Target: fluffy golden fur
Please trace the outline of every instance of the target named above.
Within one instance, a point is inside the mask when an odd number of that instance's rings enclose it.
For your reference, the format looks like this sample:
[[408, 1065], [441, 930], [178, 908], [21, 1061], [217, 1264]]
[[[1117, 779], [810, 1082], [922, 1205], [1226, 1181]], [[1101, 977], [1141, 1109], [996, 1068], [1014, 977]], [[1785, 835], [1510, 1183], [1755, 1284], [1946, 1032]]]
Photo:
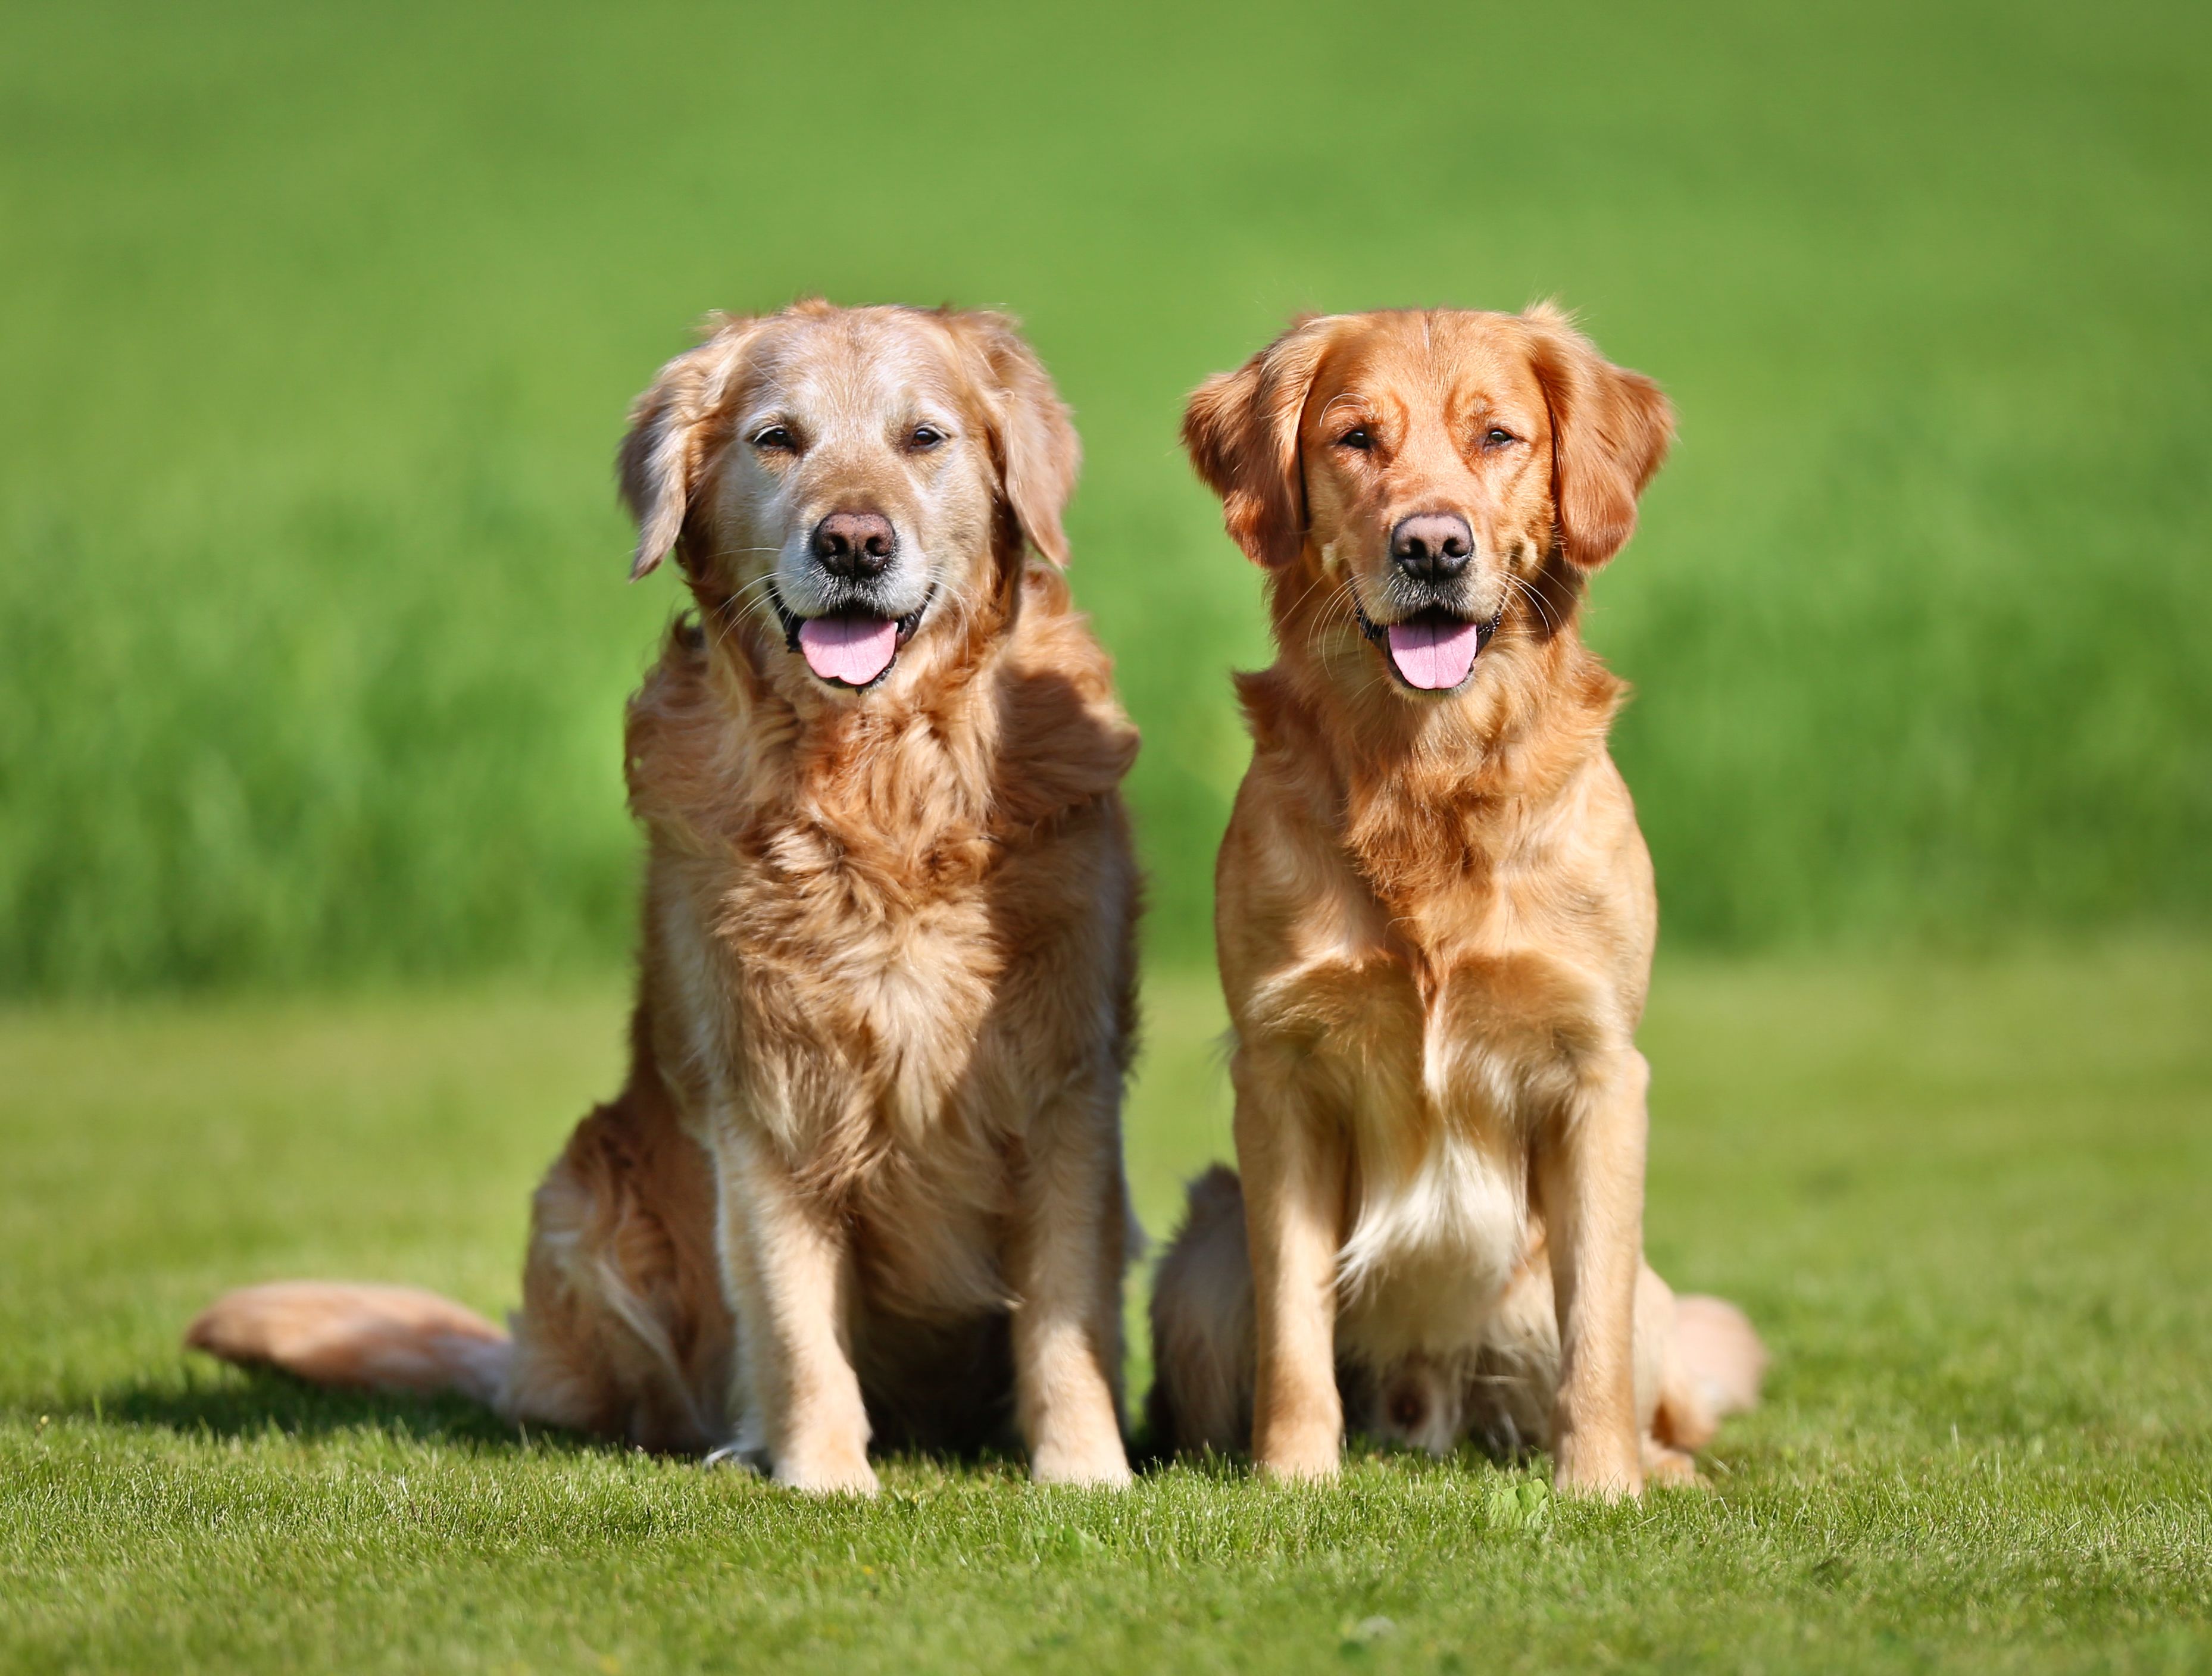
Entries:
[[[957, 1448], [1018, 1435], [1040, 1480], [1110, 1485], [1127, 1479], [1120, 1408], [1121, 1283], [1132, 1238], [1119, 1142], [1119, 1103], [1130, 1049], [1138, 884], [1118, 786], [1137, 750], [1102, 650], [1068, 601], [1061, 516], [1079, 464], [1068, 416], [1033, 354], [1000, 316], [805, 303], [764, 318], [723, 320], [640, 398], [619, 459], [623, 491], [639, 519], [636, 574], [674, 552], [698, 611], [674, 627], [628, 715], [629, 792], [648, 841], [632, 1071], [623, 1093], [585, 1120], [537, 1194], [521, 1307], [511, 1337], [427, 1295], [343, 1287], [256, 1289], [221, 1300], [191, 1330], [195, 1345], [339, 1382], [465, 1388], [509, 1414], [687, 1450], [728, 1443], [787, 1483], [815, 1491], [872, 1491], [871, 1438]], [[817, 617], [856, 622], [896, 652], [858, 686], [817, 673]], [[866, 516], [881, 535], [867, 568], [827, 533], [832, 517]]]
[[[1335, 1472], [1347, 1402], [1368, 1429], [1440, 1449], [1475, 1431], [1505, 1447], [1548, 1447], [1563, 1488], [1633, 1495], [1652, 1473], [1684, 1479], [1719, 1413], [1753, 1400], [1764, 1353], [1740, 1313], [1716, 1300], [1676, 1300], [1641, 1261], [1646, 1066], [1635, 1048], [1656, 926], [1652, 873], [1627, 792], [1604, 744], [1622, 690], [1575, 632], [1588, 574], [1623, 545], [1673, 431], [1669, 406], [1651, 380], [1610, 365], [1554, 310], [1516, 316], [1441, 310], [1310, 319], [1191, 398], [1182, 434], [1196, 471], [1223, 499], [1228, 532], [1267, 574], [1277, 663], [1238, 682], [1255, 750], [1218, 859], [1216, 935], [1234, 1037], [1235, 1133], [1243, 1183], [1224, 1171], [1194, 1186], [1188, 1221], [1162, 1266], [1154, 1302], [1157, 1425], [1173, 1444], [1251, 1448], [1264, 1471], [1309, 1478]], [[1425, 623], [1473, 659], [1442, 673], [1396, 649]]]

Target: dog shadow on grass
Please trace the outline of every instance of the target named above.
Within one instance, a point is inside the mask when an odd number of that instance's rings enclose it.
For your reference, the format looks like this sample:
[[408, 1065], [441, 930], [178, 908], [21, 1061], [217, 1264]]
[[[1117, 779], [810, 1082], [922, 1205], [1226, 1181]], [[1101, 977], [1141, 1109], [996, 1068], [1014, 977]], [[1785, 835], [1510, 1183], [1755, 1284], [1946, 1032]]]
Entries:
[[[322, 1387], [265, 1367], [208, 1369], [186, 1363], [173, 1375], [121, 1381], [92, 1394], [12, 1405], [9, 1418], [67, 1418], [96, 1424], [153, 1430], [184, 1441], [321, 1440], [368, 1436], [410, 1445], [441, 1444], [492, 1454], [574, 1455], [640, 1454], [635, 1445], [594, 1435], [507, 1422], [477, 1404], [459, 1397], [380, 1393]], [[896, 1473], [1026, 1479], [1026, 1462], [1019, 1450], [993, 1441], [954, 1452], [893, 1444], [871, 1457]], [[1132, 1452], [1139, 1473], [1148, 1475], [1170, 1464], [1139, 1446]], [[700, 1457], [686, 1454], [663, 1459], [705, 1466]]]
[[[319, 1387], [274, 1369], [228, 1368], [214, 1372], [187, 1366], [180, 1378], [143, 1379], [112, 1385], [89, 1396], [9, 1406], [8, 1419], [59, 1418], [158, 1431], [183, 1442], [319, 1441], [371, 1437], [407, 1446], [441, 1445], [491, 1456], [547, 1459], [643, 1454], [632, 1444], [593, 1435], [511, 1424], [459, 1397], [374, 1393]], [[950, 1453], [894, 1445], [870, 1454], [892, 1488], [933, 1479], [1028, 1483], [1027, 1460], [1019, 1448], [994, 1444]], [[1528, 1473], [1543, 1466], [1540, 1459], [1504, 1463], [1468, 1448], [1443, 1461], [1358, 1438], [1348, 1458], [1354, 1461], [1389, 1460], [1419, 1473], [1464, 1470], [1527, 1500], [1543, 1495]], [[1130, 1442], [1130, 1460], [1139, 1482], [1197, 1478], [1227, 1485], [1249, 1479], [1250, 1461], [1241, 1455], [1167, 1452], [1140, 1426]], [[702, 1458], [687, 1454], [657, 1458], [709, 1470]], [[744, 1466], [725, 1466], [737, 1479], [761, 1482]], [[1528, 1506], [1514, 1503], [1514, 1517], [1531, 1516]]]
[[39, 1412], [102, 1424], [158, 1430], [185, 1438], [252, 1439], [276, 1436], [313, 1440], [343, 1434], [381, 1434], [396, 1442], [462, 1443], [479, 1448], [583, 1449], [604, 1446], [575, 1434], [512, 1426], [489, 1411], [459, 1397], [384, 1394], [319, 1387], [271, 1369], [226, 1369], [213, 1374], [186, 1365], [180, 1377], [138, 1379], [112, 1385], [87, 1396], [38, 1405]]

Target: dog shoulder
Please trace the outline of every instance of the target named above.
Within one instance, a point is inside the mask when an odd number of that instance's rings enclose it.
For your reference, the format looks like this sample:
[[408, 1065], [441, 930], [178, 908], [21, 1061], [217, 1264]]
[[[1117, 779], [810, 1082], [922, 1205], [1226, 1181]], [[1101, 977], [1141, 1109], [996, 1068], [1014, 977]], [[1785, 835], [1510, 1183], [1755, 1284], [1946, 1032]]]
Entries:
[[1000, 669], [999, 804], [1004, 817], [1013, 826], [1032, 826], [1082, 805], [1113, 797], [1135, 759], [1140, 739], [1114, 689], [1111, 660], [1084, 615], [1075, 610], [1063, 577], [1034, 566], [1024, 578], [1023, 610]]

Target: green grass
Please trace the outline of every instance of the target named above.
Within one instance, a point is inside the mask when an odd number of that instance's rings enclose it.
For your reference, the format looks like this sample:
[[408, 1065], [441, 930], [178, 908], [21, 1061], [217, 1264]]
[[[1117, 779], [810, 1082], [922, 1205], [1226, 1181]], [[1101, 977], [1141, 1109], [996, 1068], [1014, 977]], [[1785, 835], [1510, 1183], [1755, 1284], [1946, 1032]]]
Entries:
[[1263, 656], [1256, 586], [1172, 445], [1182, 394], [1306, 307], [1567, 299], [1617, 357], [1659, 375], [1680, 404], [1683, 437], [1632, 548], [1599, 585], [1591, 632], [1641, 691], [1618, 742], [1657, 856], [1672, 937], [1702, 946], [1990, 940], [2028, 927], [2212, 921], [2212, 12], [2173, 0], [2111, 3], [1442, 5], [793, 7], [153, 4], [89, 2], [0, 12], [0, 994], [605, 969], [628, 944], [634, 844], [618, 808], [617, 707], [674, 595], [665, 577], [629, 592], [608, 463], [625, 403], [706, 308], [772, 307], [795, 294], [1005, 304], [1022, 313], [1080, 414], [1091, 464], [1073, 519], [1077, 573], [1148, 741], [1133, 782], [1166, 958], [1203, 959], [1210, 856], [1243, 754], [1224, 674]]
[[[495, 1309], [512, 1301], [526, 1189], [574, 1116], [615, 1076], [622, 997], [612, 992], [14, 1011], [0, 1029], [0, 1667], [7, 1669], [906, 1670], [2212, 1669], [2212, 1226], [2203, 1212], [2212, 1145], [2212, 948], [2141, 945], [1985, 961], [1662, 965], [1644, 1041], [1656, 1068], [1650, 1245], [1672, 1279], [1742, 1299], [1777, 1353], [1768, 1405], [1723, 1434], [1710, 1491], [1609, 1511], [1553, 1503], [1535, 1479], [1480, 1464], [1362, 1457], [1334, 1490], [1269, 1490], [1231, 1471], [1170, 1470], [1121, 1497], [1032, 1491], [1010, 1468], [896, 1461], [876, 1506], [806, 1503], [739, 1476], [501, 1428], [461, 1406], [331, 1396], [185, 1361], [175, 1338], [188, 1313], [223, 1284], [295, 1273], [407, 1278]], [[1226, 1139], [1211, 982], [1164, 972], [1147, 989], [1151, 1044], [1132, 1102], [1129, 1143], [1140, 1210], [1164, 1233], [1180, 1178]]]

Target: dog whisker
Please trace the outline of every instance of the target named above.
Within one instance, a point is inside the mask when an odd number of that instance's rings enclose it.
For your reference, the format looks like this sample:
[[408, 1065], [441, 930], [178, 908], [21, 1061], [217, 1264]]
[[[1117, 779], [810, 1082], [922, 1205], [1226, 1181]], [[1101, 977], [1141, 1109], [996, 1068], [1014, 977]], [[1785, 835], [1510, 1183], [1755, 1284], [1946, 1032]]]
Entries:
[[1509, 572], [1507, 577], [1508, 581], [1535, 607], [1545, 624], [1547, 635], [1556, 635], [1559, 631], [1559, 625], [1553, 617], [1540, 592], [1526, 581]]

